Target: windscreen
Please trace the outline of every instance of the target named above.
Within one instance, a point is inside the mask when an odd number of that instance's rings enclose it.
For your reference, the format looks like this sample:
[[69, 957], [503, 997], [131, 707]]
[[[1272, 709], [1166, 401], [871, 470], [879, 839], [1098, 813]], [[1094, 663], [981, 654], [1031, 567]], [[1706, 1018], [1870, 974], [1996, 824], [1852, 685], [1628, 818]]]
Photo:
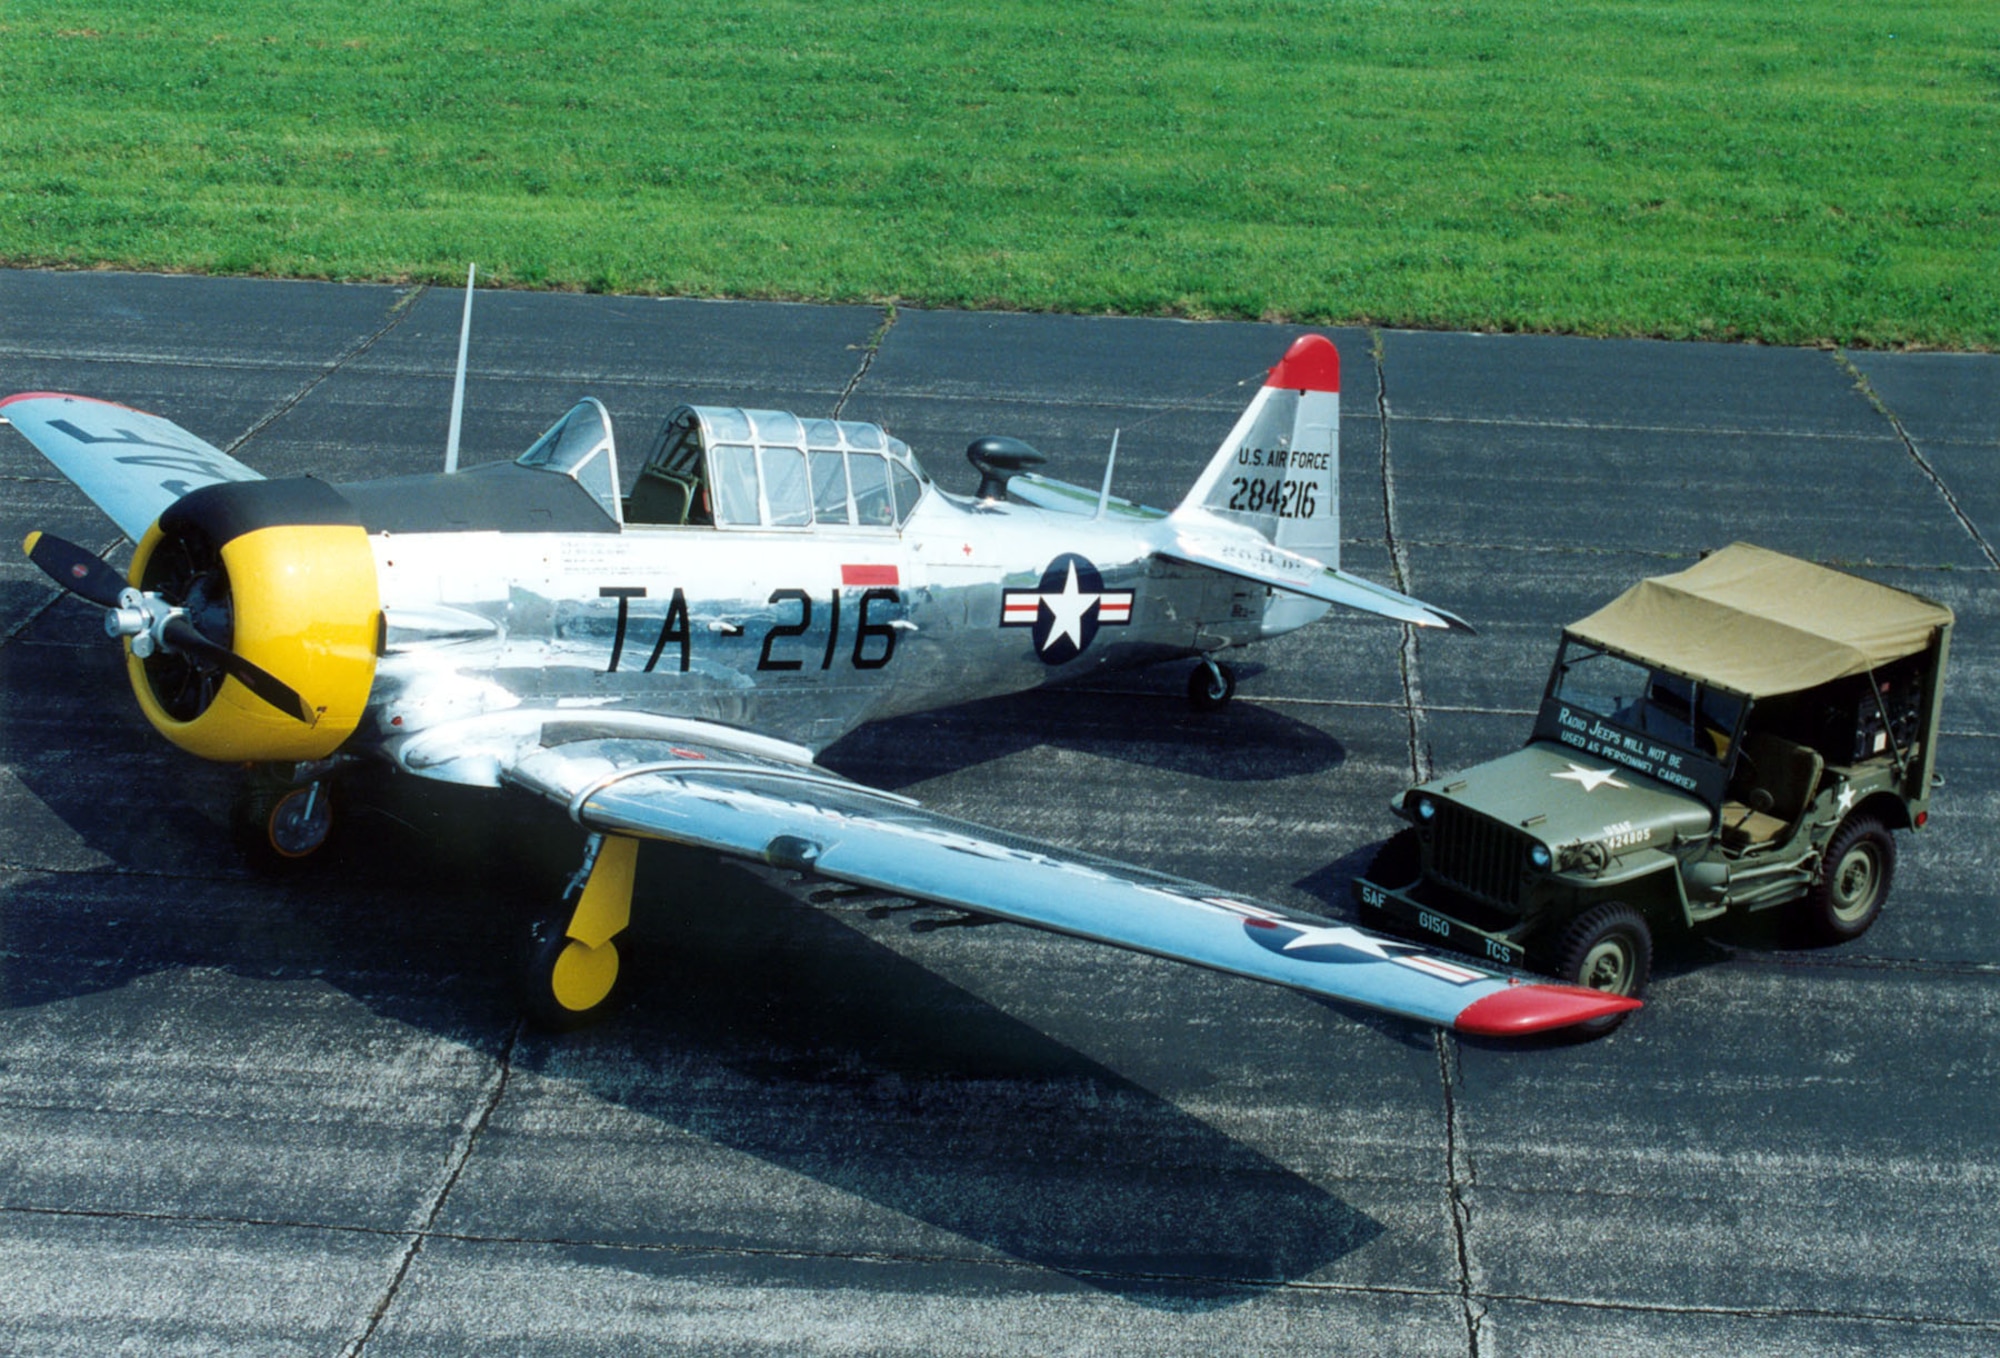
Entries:
[[1746, 709], [1743, 696], [1566, 637], [1552, 672], [1535, 733], [1537, 739], [1554, 740], [1580, 752], [1619, 764], [1667, 784], [1718, 801], [1726, 784], [1729, 761]]

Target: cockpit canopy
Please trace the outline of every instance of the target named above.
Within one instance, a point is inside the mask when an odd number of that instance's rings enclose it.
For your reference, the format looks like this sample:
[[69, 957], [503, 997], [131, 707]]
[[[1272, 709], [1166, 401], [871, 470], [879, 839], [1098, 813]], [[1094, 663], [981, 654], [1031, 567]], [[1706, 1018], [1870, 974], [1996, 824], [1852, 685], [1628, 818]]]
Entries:
[[785, 412], [734, 408], [682, 406], [669, 415], [653, 445], [625, 508], [625, 522], [637, 524], [712, 524], [719, 528], [809, 528], [815, 525], [894, 530], [906, 522], [930, 484], [909, 448], [872, 423], [802, 418]]
[[515, 460], [518, 466], [567, 476], [590, 494], [614, 522], [622, 522], [615, 448], [611, 420], [603, 405], [594, 398], [584, 398]]

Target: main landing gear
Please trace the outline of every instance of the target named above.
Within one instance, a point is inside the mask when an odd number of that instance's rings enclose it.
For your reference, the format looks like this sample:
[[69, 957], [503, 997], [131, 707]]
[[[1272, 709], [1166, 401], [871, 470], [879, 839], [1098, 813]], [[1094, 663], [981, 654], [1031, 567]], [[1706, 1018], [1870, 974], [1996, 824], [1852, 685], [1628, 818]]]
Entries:
[[564, 892], [561, 909], [533, 921], [527, 932], [521, 977], [523, 1003], [530, 1017], [543, 1027], [559, 1031], [575, 1028], [611, 1004], [621, 973], [619, 950], [613, 938], [628, 926], [639, 841], [628, 837], [592, 834], [586, 846], [584, 861]]
[[1232, 667], [1205, 655], [1189, 674], [1188, 693], [1191, 704], [1198, 710], [1207, 711], [1219, 710], [1229, 702], [1236, 689], [1236, 674]]

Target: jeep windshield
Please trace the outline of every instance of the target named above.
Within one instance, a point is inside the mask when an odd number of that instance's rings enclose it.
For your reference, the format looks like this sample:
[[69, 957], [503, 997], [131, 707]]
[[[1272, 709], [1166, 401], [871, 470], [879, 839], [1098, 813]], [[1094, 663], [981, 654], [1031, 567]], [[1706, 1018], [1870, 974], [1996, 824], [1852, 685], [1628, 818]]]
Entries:
[[1620, 765], [1718, 804], [1726, 787], [1729, 761], [1748, 702], [1741, 695], [1565, 635], [1535, 727], [1535, 739], [1554, 740], [1580, 752]]

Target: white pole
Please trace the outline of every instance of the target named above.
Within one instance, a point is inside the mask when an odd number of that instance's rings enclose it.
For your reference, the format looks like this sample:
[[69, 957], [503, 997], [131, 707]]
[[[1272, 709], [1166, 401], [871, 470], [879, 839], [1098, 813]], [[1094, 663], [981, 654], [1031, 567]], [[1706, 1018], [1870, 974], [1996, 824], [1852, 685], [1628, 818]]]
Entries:
[[457, 470], [467, 365], [467, 357], [476, 263], [468, 266], [468, 271], [454, 389], [451, 407], [444, 473], [451, 474]]
[[1102, 520], [1106, 514], [1120, 430], [1115, 429], [1108, 457], [1095, 518]]

